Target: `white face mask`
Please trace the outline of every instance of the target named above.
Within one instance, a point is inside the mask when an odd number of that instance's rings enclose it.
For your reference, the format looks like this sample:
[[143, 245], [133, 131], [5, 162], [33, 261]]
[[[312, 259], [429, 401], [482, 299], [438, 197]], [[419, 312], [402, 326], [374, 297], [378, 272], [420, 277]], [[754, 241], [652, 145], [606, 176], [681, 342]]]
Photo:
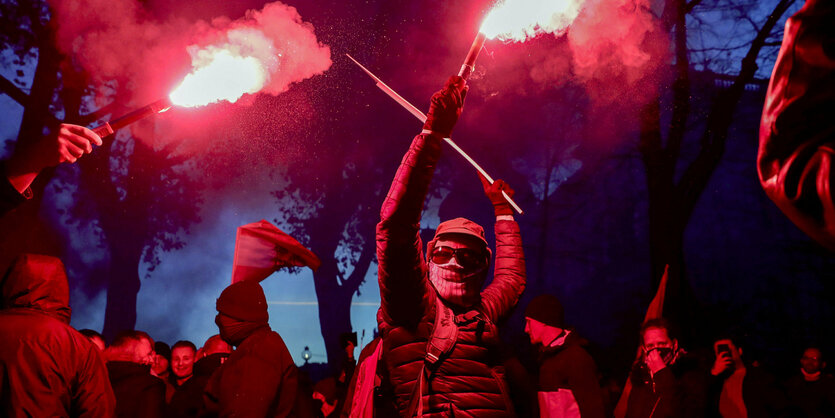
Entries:
[[429, 279], [441, 298], [450, 303], [463, 307], [469, 307], [476, 304], [479, 300], [481, 288], [486, 277], [486, 266], [482, 267], [475, 272], [466, 273], [464, 268], [460, 266], [453, 257], [449, 262], [441, 265], [429, 262]]

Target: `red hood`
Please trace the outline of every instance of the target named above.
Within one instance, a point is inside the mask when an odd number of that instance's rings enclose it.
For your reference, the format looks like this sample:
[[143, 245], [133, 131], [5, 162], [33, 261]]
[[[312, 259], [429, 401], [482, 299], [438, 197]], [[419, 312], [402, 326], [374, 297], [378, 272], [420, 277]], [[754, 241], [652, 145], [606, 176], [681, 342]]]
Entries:
[[69, 306], [69, 291], [68, 282], [64, 266], [61, 260], [50, 256], [30, 254], [25, 254], [17, 257], [4, 276], [2, 282], [2, 299], [0, 299], [0, 305], [3, 309], [14, 308], [28, 308], [41, 311], [66, 323], [70, 323], [71, 310]]

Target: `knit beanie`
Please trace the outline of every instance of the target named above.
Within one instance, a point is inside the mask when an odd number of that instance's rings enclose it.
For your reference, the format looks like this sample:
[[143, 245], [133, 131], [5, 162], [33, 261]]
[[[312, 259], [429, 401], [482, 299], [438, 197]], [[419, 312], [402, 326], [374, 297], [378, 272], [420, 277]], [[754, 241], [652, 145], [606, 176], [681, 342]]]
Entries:
[[217, 300], [216, 309], [225, 315], [242, 321], [253, 322], [265, 322], [269, 319], [266, 300], [263, 290], [259, 284], [255, 281], [242, 281], [233, 284], [224, 289], [220, 296]]
[[561, 328], [565, 328], [564, 319], [564, 309], [561, 303], [554, 295], [544, 294], [536, 297], [530, 302], [525, 311], [525, 317], [536, 320], [550, 326]]

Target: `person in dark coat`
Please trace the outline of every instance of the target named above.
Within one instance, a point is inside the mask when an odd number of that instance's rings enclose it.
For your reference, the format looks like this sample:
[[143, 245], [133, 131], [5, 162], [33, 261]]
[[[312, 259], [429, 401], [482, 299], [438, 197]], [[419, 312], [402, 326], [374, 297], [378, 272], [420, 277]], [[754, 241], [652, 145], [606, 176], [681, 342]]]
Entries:
[[[268, 323], [269, 319], [265, 295], [260, 285], [253, 281], [241, 281], [228, 286], [221, 294], [216, 303], [218, 313], [216, 320], [222, 340], [237, 348], [211, 377], [206, 387], [204, 398], [208, 412], [219, 416], [254, 417], [275, 417], [296, 416], [302, 400], [297, 396], [298, 386], [298, 370], [284, 342], [278, 333], [272, 331]], [[310, 400], [304, 400], [308, 405]]]
[[107, 365], [110, 381], [116, 396], [116, 417], [163, 417], [165, 410], [165, 395], [166, 387], [162, 380], [152, 375], [150, 371], [155, 355], [153, 350], [154, 342], [148, 334], [141, 331], [132, 330], [122, 332], [117, 335], [110, 347], [106, 349], [105, 354], [108, 360]]
[[805, 417], [814, 418], [835, 417], [835, 377], [825, 372], [826, 363], [823, 356], [823, 352], [817, 347], [808, 347], [803, 352], [800, 362], [800, 373], [793, 376], [786, 382], [787, 393], [793, 410]]
[[759, 136], [758, 171], [761, 184], [769, 198], [803, 231], [830, 250], [835, 250], [835, 205], [833, 160], [835, 156], [835, 121], [831, 109], [835, 108], [835, 34], [832, 30], [832, 23], [835, 19], [835, 2], [824, 0], [806, 0], [805, 5], [786, 22], [782, 46], [774, 67], [761, 120]]
[[720, 337], [714, 343], [715, 361], [710, 373], [712, 377], [710, 381], [707, 416], [712, 417], [734, 418], [738, 417], [749, 418], [765, 418], [788, 417], [790, 413], [787, 398], [777, 384], [775, 378], [760, 367], [751, 365], [746, 365], [742, 358], [743, 350], [739, 343], [738, 338], [730, 337]]
[[631, 377], [632, 388], [627, 399], [626, 418], [700, 418], [705, 416], [707, 383], [706, 373], [699, 368], [698, 361], [690, 356], [678, 345], [678, 341], [672, 336], [670, 323], [663, 319], [653, 319], [644, 323], [641, 329], [641, 356], [633, 366]]
[[[377, 316], [382, 341], [385, 382], [394, 394], [394, 404], [402, 417], [416, 413], [428, 416], [495, 417], [512, 415], [513, 408], [499, 354], [498, 322], [507, 316], [517, 303], [525, 285], [525, 266], [518, 224], [514, 221], [511, 207], [502, 196], [502, 191], [512, 193], [502, 180], [486, 186], [487, 194], [493, 204], [496, 217], [496, 261], [493, 281], [482, 291], [492, 256], [482, 226], [462, 217], [440, 223], [427, 247], [427, 258], [423, 257], [419, 232], [421, 213], [441, 150], [443, 138], [449, 136], [461, 112], [466, 88], [462, 77], [451, 77], [443, 89], [432, 96], [430, 108], [422, 133], [416, 136], [398, 168], [382, 207], [376, 234], [381, 307]], [[433, 345], [431, 353], [427, 353], [427, 344], [437, 329], [446, 336], [435, 340], [448, 348]]]
[[222, 340], [219, 335], [214, 335], [207, 340], [204, 345], [198, 352], [199, 359], [193, 364], [193, 376], [184, 383], [173, 395], [169, 403], [167, 416], [172, 417], [198, 417], [203, 406], [203, 395], [206, 386], [213, 373], [221, 367], [232, 351], [231, 346]]
[[56, 130], [40, 139], [22, 144], [18, 144], [12, 157], [8, 160], [0, 163], [0, 216], [13, 209], [34, 196], [30, 186], [39, 173], [44, 169], [65, 162], [73, 163], [86, 153], [92, 152], [94, 145], [102, 145], [102, 139], [91, 130], [82, 126], [67, 124], [61, 124]]
[[567, 329], [564, 322], [564, 312], [561, 302], [553, 295], [539, 295], [531, 301], [525, 311], [526, 331], [529, 335], [532, 343], [541, 348], [540, 365], [538, 376], [538, 392], [539, 416], [545, 418], [604, 418], [603, 400], [598, 379], [597, 367], [593, 359], [581, 345], [583, 341], [575, 331]]
[[108, 417], [113, 415], [116, 401], [109, 383], [103, 359], [98, 349], [85, 337], [70, 326], [69, 288], [63, 264], [59, 259], [41, 255], [25, 254], [17, 257], [2, 279], [0, 303], [0, 393], [0, 416], [63, 417], [69, 416], [86, 417]]

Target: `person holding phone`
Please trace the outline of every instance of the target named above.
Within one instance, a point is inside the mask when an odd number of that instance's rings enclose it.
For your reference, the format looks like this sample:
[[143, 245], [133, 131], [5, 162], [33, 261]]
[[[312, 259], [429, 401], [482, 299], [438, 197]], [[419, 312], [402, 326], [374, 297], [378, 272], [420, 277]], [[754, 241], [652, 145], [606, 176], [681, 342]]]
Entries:
[[714, 349], [715, 359], [710, 372], [712, 379], [710, 386], [710, 406], [707, 417], [737, 418], [774, 417], [788, 416], [788, 404], [785, 394], [777, 387], [775, 379], [761, 368], [748, 365], [743, 361], [743, 350], [738, 342], [738, 338], [723, 336], [715, 340], [713, 345]]

